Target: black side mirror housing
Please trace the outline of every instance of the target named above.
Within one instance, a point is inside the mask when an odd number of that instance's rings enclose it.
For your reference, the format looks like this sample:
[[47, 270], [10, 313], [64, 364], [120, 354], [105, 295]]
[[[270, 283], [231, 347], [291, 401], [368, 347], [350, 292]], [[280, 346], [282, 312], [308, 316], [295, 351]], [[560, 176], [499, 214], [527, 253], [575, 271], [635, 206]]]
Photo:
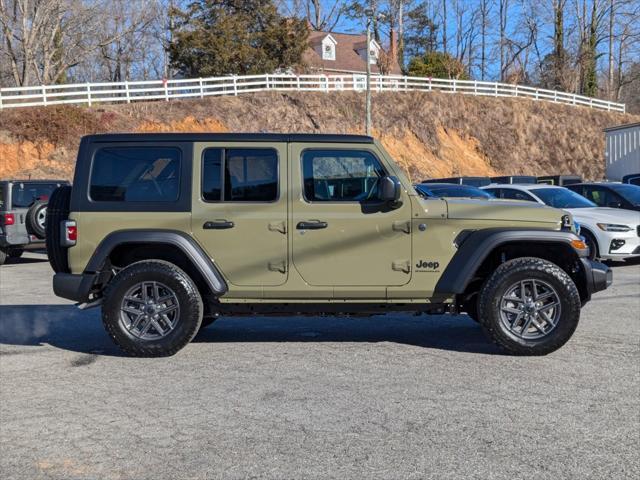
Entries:
[[390, 203], [388, 204], [394, 208], [398, 207], [403, 203], [400, 201], [401, 195], [401, 190], [402, 186], [398, 178], [394, 176], [386, 176], [381, 178], [380, 185], [380, 199], [385, 202]]

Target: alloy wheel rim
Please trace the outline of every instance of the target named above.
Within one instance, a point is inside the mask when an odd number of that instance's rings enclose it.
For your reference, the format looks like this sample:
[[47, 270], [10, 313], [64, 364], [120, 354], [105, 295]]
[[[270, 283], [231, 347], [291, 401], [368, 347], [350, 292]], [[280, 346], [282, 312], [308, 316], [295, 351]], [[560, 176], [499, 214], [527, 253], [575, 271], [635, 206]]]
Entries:
[[36, 220], [38, 224], [41, 228], [45, 228], [46, 222], [46, 215], [47, 211], [45, 207], [39, 211], [38, 212], [36, 216]]
[[143, 340], [157, 340], [165, 337], [174, 330], [179, 321], [180, 311], [178, 299], [174, 291], [162, 283], [153, 281], [139, 282], [129, 289], [125, 294], [121, 303], [120, 314], [120, 320], [127, 331], [132, 335]]
[[556, 290], [548, 283], [537, 279], [529, 279], [514, 283], [507, 289], [500, 302], [500, 318], [503, 325], [512, 334], [522, 339], [529, 340], [535, 340], [547, 336], [558, 324], [561, 313], [560, 297]]

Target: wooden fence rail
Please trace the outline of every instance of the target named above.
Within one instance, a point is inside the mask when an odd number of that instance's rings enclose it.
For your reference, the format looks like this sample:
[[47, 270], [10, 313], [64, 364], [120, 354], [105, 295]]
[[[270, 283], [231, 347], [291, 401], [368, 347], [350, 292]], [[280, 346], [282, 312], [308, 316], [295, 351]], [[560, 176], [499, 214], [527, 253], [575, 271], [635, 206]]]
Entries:
[[[91, 83], [0, 88], [0, 109], [67, 104], [83, 104], [92, 105], [104, 103], [161, 100], [167, 101], [184, 98], [203, 98], [208, 96], [235, 95], [253, 92], [272, 91], [318, 91], [322, 92], [345, 91], [364, 91], [366, 87], [366, 76], [361, 74], [345, 75], [310, 75], [264, 74], [265, 75], [233, 76], [187, 79], [131, 81], [104, 83]], [[371, 87], [375, 92], [435, 91], [497, 97], [523, 97], [531, 99], [619, 112], [626, 112], [624, 104], [563, 92], [495, 82], [400, 76], [373, 76]]]

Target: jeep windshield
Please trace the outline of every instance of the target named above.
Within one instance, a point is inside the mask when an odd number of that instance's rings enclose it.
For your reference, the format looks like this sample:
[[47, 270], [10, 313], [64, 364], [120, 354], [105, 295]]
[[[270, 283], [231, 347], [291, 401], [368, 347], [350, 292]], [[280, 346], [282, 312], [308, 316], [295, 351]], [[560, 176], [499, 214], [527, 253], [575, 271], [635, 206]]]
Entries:
[[583, 197], [577, 193], [568, 189], [562, 188], [540, 188], [532, 191], [537, 196], [547, 205], [556, 208], [584, 208], [597, 207], [597, 205], [589, 200]]
[[11, 199], [11, 208], [28, 208], [35, 202], [39, 200], [48, 201], [50, 194], [60, 185], [55, 183], [33, 183], [24, 182], [13, 184]]

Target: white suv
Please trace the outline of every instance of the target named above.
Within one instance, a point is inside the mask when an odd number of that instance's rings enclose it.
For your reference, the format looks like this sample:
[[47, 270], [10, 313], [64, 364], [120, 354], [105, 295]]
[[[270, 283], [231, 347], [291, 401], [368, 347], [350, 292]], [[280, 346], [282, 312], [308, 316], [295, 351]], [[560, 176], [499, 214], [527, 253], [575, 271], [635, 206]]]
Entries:
[[623, 259], [633, 257], [640, 257], [640, 212], [612, 208], [600, 207], [575, 192], [563, 187], [542, 184], [520, 185], [492, 184], [482, 188], [488, 191], [498, 198], [535, 202], [568, 211], [581, 228], [581, 234], [589, 245], [591, 258], [616, 259]]

